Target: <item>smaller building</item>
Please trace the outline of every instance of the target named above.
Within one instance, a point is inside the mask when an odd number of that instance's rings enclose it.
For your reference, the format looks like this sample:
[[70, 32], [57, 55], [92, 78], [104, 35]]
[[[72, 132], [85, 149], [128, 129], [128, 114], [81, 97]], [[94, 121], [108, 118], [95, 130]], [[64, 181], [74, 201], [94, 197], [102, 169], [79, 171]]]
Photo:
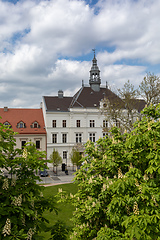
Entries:
[[18, 133], [19, 134], [15, 135], [16, 143], [16, 147], [19, 148], [23, 148], [25, 144], [25, 143], [30, 141], [34, 143], [35, 143], [37, 149], [39, 150], [46, 151], [46, 144], [47, 146], [46, 137], [46, 132], [43, 115], [42, 110], [43, 109], [27, 109], [13, 108], [3, 107], [5, 108], [0, 108], [0, 117], [1, 115], [0, 122], [5, 125], [9, 125], [13, 130], [13, 131]]

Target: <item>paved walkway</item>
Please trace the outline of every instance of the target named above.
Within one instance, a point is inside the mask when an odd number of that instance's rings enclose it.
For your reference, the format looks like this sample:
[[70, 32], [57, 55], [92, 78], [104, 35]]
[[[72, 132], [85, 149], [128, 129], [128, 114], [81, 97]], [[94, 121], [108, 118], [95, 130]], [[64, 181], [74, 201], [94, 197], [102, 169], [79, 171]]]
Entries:
[[70, 170], [68, 171], [68, 175], [66, 175], [64, 171], [59, 170], [57, 173], [58, 174], [53, 173], [52, 169], [48, 170], [49, 176], [47, 177], [41, 177], [41, 179], [42, 181], [36, 183], [41, 184], [46, 187], [49, 186], [57, 185], [62, 184], [70, 183], [73, 182], [74, 176], [75, 171]]

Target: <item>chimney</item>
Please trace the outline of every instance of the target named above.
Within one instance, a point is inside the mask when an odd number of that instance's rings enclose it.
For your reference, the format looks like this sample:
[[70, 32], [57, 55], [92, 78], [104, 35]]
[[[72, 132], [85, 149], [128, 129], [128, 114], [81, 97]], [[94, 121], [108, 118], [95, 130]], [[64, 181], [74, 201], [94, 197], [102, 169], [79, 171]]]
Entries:
[[4, 112], [7, 112], [8, 111], [8, 107], [5, 106], [4, 108]]
[[58, 92], [58, 98], [63, 98], [63, 92], [64, 91], [60, 90]]
[[106, 80], [106, 89], [108, 89], [108, 82]]
[[40, 102], [40, 109], [42, 109], [42, 102]]

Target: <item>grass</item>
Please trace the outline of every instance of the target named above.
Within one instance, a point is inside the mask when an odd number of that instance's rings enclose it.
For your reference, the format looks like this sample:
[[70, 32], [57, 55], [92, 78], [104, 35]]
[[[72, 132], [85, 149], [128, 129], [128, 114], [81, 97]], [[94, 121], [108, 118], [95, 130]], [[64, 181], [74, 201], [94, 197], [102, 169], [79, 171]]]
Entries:
[[[58, 209], [58, 215], [53, 211], [54, 212], [45, 211], [43, 216], [49, 220], [49, 225], [47, 226], [52, 226], [57, 220], [61, 220], [68, 226], [72, 227], [72, 223], [70, 219], [72, 218], [72, 213], [73, 215], [74, 208], [71, 204], [65, 203], [57, 203], [56, 206]], [[77, 191], [77, 185], [73, 183], [68, 183], [70, 184], [64, 184], [47, 187], [46, 186], [43, 192], [44, 197], [53, 196], [57, 195], [59, 187], [60, 188], [62, 188], [62, 190], [67, 192], [67, 194], [71, 194], [69, 193], [75, 194]], [[45, 239], [49, 239], [51, 236], [49, 232], [43, 232], [39, 235], [45, 237]]]

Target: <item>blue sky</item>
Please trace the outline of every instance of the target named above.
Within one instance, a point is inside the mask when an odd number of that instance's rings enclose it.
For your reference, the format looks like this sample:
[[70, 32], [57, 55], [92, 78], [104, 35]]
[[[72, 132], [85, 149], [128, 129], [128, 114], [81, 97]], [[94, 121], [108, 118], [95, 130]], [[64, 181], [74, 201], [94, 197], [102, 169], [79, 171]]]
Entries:
[[115, 92], [117, 88], [121, 88], [128, 79], [137, 87], [143, 79], [147, 72], [153, 73], [159, 76], [160, 72], [160, 29], [159, 25], [160, 19], [159, 11], [160, 7], [160, 0], [69, 0], [0, 0], [0, 103], [0, 107], [39, 107], [42, 97], [48, 95], [57, 95], [58, 90], [62, 89], [65, 96], [72, 96], [81, 86], [82, 78], [87, 86], [89, 83], [89, 72], [91, 67], [93, 55], [92, 49], [96, 48], [96, 55], [101, 73], [102, 86], [107, 82], [110, 88]]

